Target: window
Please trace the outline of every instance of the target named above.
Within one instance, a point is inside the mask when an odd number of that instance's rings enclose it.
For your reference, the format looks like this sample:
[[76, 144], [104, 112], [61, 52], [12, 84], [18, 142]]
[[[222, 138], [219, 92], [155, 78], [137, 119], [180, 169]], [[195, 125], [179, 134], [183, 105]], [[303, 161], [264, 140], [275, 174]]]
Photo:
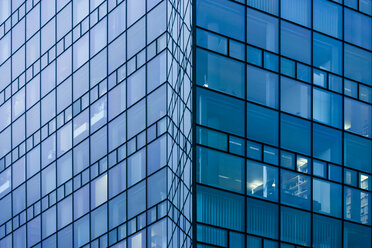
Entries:
[[278, 8], [279, 10], [278, 3], [280, 1], [276, 0], [249, 0], [248, 2], [247, 0], [247, 5], [264, 11], [275, 15], [278, 15]]
[[57, 113], [59, 113], [66, 108], [72, 103], [72, 82], [71, 77], [65, 81], [57, 87]]
[[344, 44], [344, 72], [345, 77], [348, 77], [352, 79], [372, 86], [372, 70], [370, 69], [372, 66], [372, 53], [350, 45]]
[[270, 16], [248, 8], [247, 11], [247, 42], [251, 44], [273, 52], [278, 52], [278, 35], [279, 37], [278, 30], [278, 19], [274, 17]]
[[58, 130], [57, 135], [57, 157], [61, 156], [63, 154], [69, 150], [72, 146], [72, 122], [70, 121], [69, 123], [65, 125], [60, 129]]
[[[73, 71], [74, 71], [83, 65], [89, 58], [89, 33], [87, 33], [73, 44]], [[94, 70], [96, 69], [95, 67]]]
[[143, 15], [145, 14], [145, 0], [128, 0], [127, 5], [127, 12], [128, 16], [127, 17], [128, 27], [132, 25], [135, 22]]
[[149, 208], [160, 202], [166, 198], [167, 194], [167, 186], [166, 182], [167, 176], [166, 170], [165, 168], [150, 176], [147, 180], [147, 207]]
[[74, 26], [83, 20], [83, 18], [89, 14], [89, 0], [73, 0], [73, 26]]
[[149, 12], [147, 16], [147, 44], [151, 43], [156, 38], [165, 31], [166, 27], [166, 15], [163, 14], [166, 13], [166, 6], [165, 2], [163, 2], [154, 9]]
[[197, 69], [196, 78], [197, 84], [206, 87], [242, 98], [244, 98], [244, 64], [234, 60], [212, 53], [206, 51], [201, 49], [197, 49]]
[[56, 174], [55, 163], [52, 164], [47, 167], [47, 168], [42, 171], [42, 196], [44, 196], [51, 192], [51, 191], [55, 189], [56, 185]]
[[126, 201], [127, 201], [125, 192], [123, 193], [113, 199], [109, 202], [109, 229], [111, 229], [119, 225], [125, 221], [126, 219]]
[[372, 141], [358, 136], [346, 133], [344, 135], [344, 162], [346, 166], [359, 170], [361, 170], [365, 172], [372, 173], [372, 156], [371, 152], [372, 148]]
[[281, 0], [281, 16], [286, 19], [307, 27], [309, 27], [311, 23], [311, 0]]
[[304, 63], [311, 64], [311, 31], [305, 29], [293, 24], [283, 21], [281, 23], [281, 51], [282, 55], [289, 57]]
[[109, 152], [116, 148], [120, 145], [125, 142], [126, 136], [126, 121], [125, 123], [126, 117], [125, 119], [126, 116], [124, 112], [123, 114], [118, 117], [111, 122], [109, 123], [108, 128], [109, 138], [108, 136], [109, 142]]
[[281, 110], [304, 118], [310, 118], [311, 108], [311, 104], [310, 91], [311, 89], [309, 85], [284, 77], [281, 77]]
[[342, 10], [343, 10], [342, 6], [331, 2], [326, 0], [313, 0], [313, 22], [314, 20], [313, 26], [315, 30], [319, 31], [337, 38], [342, 38]]
[[126, 164], [125, 160], [114, 167], [110, 169], [108, 173], [109, 177], [108, 183], [109, 189], [109, 198], [111, 198], [121, 192], [126, 188]]
[[221, 130], [227, 132], [242, 136], [244, 136], [244, 102], [239, 100], [215, 93], [208, 90], [197, 88], [197, 104], [199, 107], [197, 111], [197, 123], [203, 125]]
[[146, 152], [145, 148], [143, 148], [135, 153], [129, 157], [127, 161], [128, 169], [128, 187], [129, 187], [135, 184], [144, 178], [146, 174]]
[[29, 40], [26, 44], [26, 52], [27, 50], [26, 57], [26, 67], [28, 67], [34, 63], [40, 56], [40, 32], [39, 32]]
[[372, 50], [372, 18], [349, 9], [345, 7], [345, 18], [344, 16], [345, 24], [345, 40], [354, 44], [370, 50]]
[[[342, 66], [342, 43], [336, 40], [314, 32], [313, 37], [313, 62], [315, 67], [332, 72], [337, 74], [341, 74]], [[345, 56], [345, 61], [348, 61], [346, 57]]]
[[[72, 20], [71, 13], [72, 15], [71, 7], [72, 3], [68, 4], [64, 9], [63, 7], [63, 10], [58, 13], [57, 18], [57, 41], [58, 41], [66, 34], [71, 30], [72, 24]], [[85, 1], [87, 0], [83, 0], [81, 1]]]
[[91, 133], [95, 132], [97, 130], [104, 125], [107, 121], [107, 95], [104, 95], [104, 96], [94, 103], [90, 105], [90, 123]]
[[197, 181], [201, 183], [229, 190], [238, 192], [243, 193], [244, 159], [225, 153], [205, 148], [199, 147], [197, 149]]
[[89, 115], [89, 109], [86, 109], [74, 118], [73, 125], [73, 143], [76, 144], [77, 144], [87, 137], [89, 134], [89, 118], [88, 113]]
[[247, 103], [247, 137], [258, 141], [273, 145], [278, 145], [278, 112], [253, 104]]
[[351, 132], [367, 137], [372, 138], [372, 109], [371, 105], [345, 97], [344, 100], [344, 129]]
[[244, 7], [235, 3], [229, 1], [223, 0], [198, 0], [196, 9], [197, 11], [196, 15], [197, 25], [215, 32], [243, 41], [244, 39]]
[[74, 193], [74, 220], [75, 220], [82, 216], [89, 211], [89, 205], [90, 203], [89, 198], [90, 200], [89, 193], [89, 185], [87, 185], [83, 187], [75, 192]]
[[247, 98], [248, 100], [274, 108], [278, 108], [278, 76], [275, 74], [265, 70], [255, 67], [248, 65], [247, 68]]
[[159, 138], [147, 146], [147, 154], [148, 158], [147, 163], [147, 174], [149, 175], [156, 171], [165, 165], [166, 165], [167, 147], [167, 137], [168, 136], [164, 135]]
[[137, 134], [145, 128], [146, 124], [145, 118], [146, 116], [146, 112], [145, 99], [142, 100], [130, 108], [127, 113], [127, 129], [127, 138], [129, 139], [133, 137], [133, 136]]
[[73, 211], [72, 204], [72, 196], [70, 196], [58, 203], [57, 213], [58, 229], [62, 228], [68, 224], [71, 223], [72, 219], [72, 209]]
[[152, 244], [154, 246], [152, 247], [165, 248], [166, 248], [167, 244], [167, 238], [166, 240], [167, 234], [167, 220], [165, 219], [162, 220], [152, 225], [148, 228], [148, 243], [147, 247], [151, 247]]
[[106, 201], [107, 201], [107, 173], [104, 174], [96, 179], [90, 183], [91, 189], [91, 209], [93, 209], [100, 205]]
[[108, 93], [108, 114], [109, 120], [113, 119], [116, 116], [122, 112], [126, 107], [126, 89], [124, 81], [114, 88]]
[[309, 246], [311, 237], [311, 214], [307, 212], [302, 211], [286, 207], [281, 207], [281, 240], [284, 241], [293, 243], [304, 246]]
[[341, 128], [342, 116], [342, 96], [332, 93], [331, 92], [314, 87], [313, 90], [313, 118], [314, 120], [337, 128]]
[[331, 218], [319, 215], [314, 214], [313, 217], [313, 243], [314, 247], [342, 247], [341, 242], [342, 244], [342, 225], [340, 220], [338, 220]]
[[118, 38], [108, 46], [108, 69], [109, 69], [108, 73], [110, 73], [117, 69], [120, 65], [126, 61], [126, 53], [124, 48], [126, 47], [126, 35], [125, 33], [121, 35]]
[[91, 216], [87, 215], [75, 222], [74, 223], [74, 246], [76, 247], [80, 247], [82, 246], [89, 241], [90, 233], [89, 235], [90, 225], [90, 217]]
[[147, 92], [150, 92], [166, 80], [166, 67], [167, 69], [166, 62], [166, 52], [164, 51], [159, 55], [157, 56], [147, 63]]
[[247, 160], [247, 194], [253, 196], [274, 201], [278, 201], [278, 192], [277, 188], [278, 182], [278, 170], [276, 167], [270, 166], [257, 162], [251, 160]]
[[198, 186], [196, 191], [197, 205], [198, 210], [196, 218], [199, 222], [222, 227], [234, 230], [243, 231], [244, 229], [244, 197], [229, 193], [217, 190], [212, 189], [207, 187]]
[[313, 123], [313, 153], [314, 157], [334, 163], [341, 164], [342, 160], [342, 132], [335, 129]]
[[[127, 52], [128, 58], [130, 58], [142, 49], [145, 45], [146, 30], [145, 27], [145, 18], [142, 18], [141, 20], [128, 29], [127, 42]], [[139, 0], [134, 0], [137, 1]], [[124, 48], [123, 46], [122, 49]]]
[[279, 210], [278, 205], [270, 203], [255, 199], [247, 198], [247, 232], [251, 234], [258, 235], [270, 238], [277, 239], [278, 237], [278, 232]]
[[372, 246], [372, 241], [371, 243], [372, 238], [371, 234], [372, 228], [365, 226], [355, 224], [347, 222], [344, 222], [344, 247], [347, 248], [363, 248]]
[[342, 186], [338, 184], [322, 180], [317, 179], [313, 178], [313, 210], [316, 212], [340, 218], [342, 217], [342, 207], [341, 203], [342, 199]]
[[90, 151], [91, 163], [93, 163], [102, 158], [107, 152], [107, 126], [104, 127], [95, 133], [90, 137]]
[[309, 121], [303, 120], [298, 118], [283, 114], [281, 114], [281, 132], [280, 136], [281, 138], [281, 147], [286, 149], [290, 149], [290, 150], [308, 155], [310, 155], [310, 148], [311, 134], [310, 125], [311, 125]]
[[167, 106], [166, 104], [167, 100], [166, 93], [166, 85], [163, 85], [155, 91], [151, 93], [151, 94], [147, 96], [147, 126], [149, 126], [160, 119], [162, 117], [166, 114], [167, 110]]
[[125, 30], [126, 20], [126, 2], [123, 2], [112, 11], [108, 16], [108, 42], [110, 42], [114, 39]]
[[11, 12], [11, 0], [2, 0], [4, 1], [0, 1], [0, 23], [3, 23], [9, 16]]
[[146, 186], [145, 181], [144, 181], [129, 189], [127, 194], [128, 204], [128, 219], [132, 218], [146, 209]]
[[370, 216], [371, 210], [371, 193], [351, 188], [344, 186], [344, 218], [348, 220], [368, 225], [371, 225], [371, 214]]
[[310, 203], [311, 193], [311, 180], [309, 176], [307, 176], [293, 172], [285, 170], [281, 170], [281, 203], [282, 203], [299, 208], [304, 209], [310, 210], [311, 202]]
[[59, 186], [61, 185], [70, 179], [71, 179], [72, 175], [72, 151], [70, 151], [57, 160], [57, 186]]
[[91, 227], [90, 225], [91, 231], [91, 239], [94, 239], [101, 235], [107, 231], [107, 204], [106, 204], [91, 212]]
[[102, 20], [93, 27], [90, 31], [90, 56], [92, 57], [97, 53], [104, 47], [107, 45], [107, 19], [105, 18]]
[[72, 49], [70, 46], [70, 48], [61, 54], [57, 59], [57, 85], [59, 84], [67, 78], [72, 72]]
[[146, 89], [145, 86], [146, 82], [145, 77], [146, 79], [146, 67], [142, 67], [142, 68], [136, 71], [131, 75], [129, 77], [127, 80], [127, 98], [128, 106], [130, 106], [137, 102], [137, 101], [143, 97], [144, 97]]
[[78, 174], [80, 172], [84, 169], [89, 166], [89, 139], [87, 139], [74, 148], [73, 153], [74, 171], [74, 175]]

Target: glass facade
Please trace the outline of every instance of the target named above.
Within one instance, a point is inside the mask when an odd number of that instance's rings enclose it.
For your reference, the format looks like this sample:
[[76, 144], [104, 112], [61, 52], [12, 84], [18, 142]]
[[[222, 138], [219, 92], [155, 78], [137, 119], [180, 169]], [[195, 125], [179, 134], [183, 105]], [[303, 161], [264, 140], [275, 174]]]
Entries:
[[323, 248], [354, 248], [371, 247], [372, 179], [372, 122], [372, 1], [365, 0], [195, 0], [195, 7], [195, 92], [194, 122], [195, 132], [195, 194], [194, 198], [196, 247], [273, 248], [314, 247]]
[[161, 247], [191, 247], [191, 147], [191, 1], [142, 0], [0, 0], [0, 248], [47, 247], [114, 247], [118, 248]]
[[236, 248], [284, 248], [307, 247], [330, 248], [372, 248], [372, 0], [0, 0], [0, 247], [10, 248], [39, 247], [70, 247], [161, 248], [165, 247]]

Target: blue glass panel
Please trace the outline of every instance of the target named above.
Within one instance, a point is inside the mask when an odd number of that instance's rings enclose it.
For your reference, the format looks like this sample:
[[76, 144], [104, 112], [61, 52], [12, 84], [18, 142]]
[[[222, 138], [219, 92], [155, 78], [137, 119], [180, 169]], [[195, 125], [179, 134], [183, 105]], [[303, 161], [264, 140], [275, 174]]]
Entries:
[[319, 215], [313, 215], [313, 246], [316, 247], [342, 247], [341, 242], [342, 244], [342, 228], [341, 221], [339, 220], [334, 219]]
[[211, 53], [201, 49], [198, 49], [196, 54], [198, 67], [197, 68], [196, 78], [197, 84], [206, 87], [229, 94], [242, 98], [244, 97], [244, 64], [234, 60], [226, 58], [226, 57]]
[[206, 187], [198, 186], [196, 191], [197, 193], [197, 214], [196, 219], [200, 222], [213, 225], [240, 231], [244, 231], [244, 198], [241, 196], [208, 188]]
[[278, 201], [278, 168], [261, 163], [250, 160], [247, 160], [247, 194], [253, 196], [266, 199], [273, 201]]
[[313, 25], [314, 29], [327, 34], [333, 36], [337, 38], [342, 38], [342, 11], [343, 9], [341, 5], [335, 4], [329, 1], [325, 0], [313, 0]]
[[281, 51], [282, 55], [283, 55], [304, 63], [310, 64], [311, 60], [311, 33], [309, 30], [305, 29], [293, 24], [282, 21], [281, 24]]
[[244, 102], [233, 98], [215, 93], [208, 90], [197, 88], [197, 104], [198, 108], [197, 113], [197, 123], [200, 124], [227, 132], [235, 134], [240, 136], [244, 136]]
[[316, 212], [333, 216], [341, 218], [342, 214], [342, 186], [338, 184], [322, 180], [317, 179], [313, 178], [313, 210]]
[[196, 15], [197, 25], [224, 35], [240, 40], [244, 41], [244, 6], [234, 3], [230, 1], [222, 0], [198, 0], [196, 9], [197, 11]]
[[371, 193], [344, 186], [344, 217], [345, 219], [360, 223], [362, 224], [371, 225], [371, 216], [372, 202], [371, 197], [372, 197]]
[[285, 170], [281, 170], [281, 203], [300, 208], [310, 210], [311, 202], [310, 203], [311, 193], [311, 180], [309, 176], [307, 176], [293, 172]]
[[311, 89], [309, 85], [285, 77], [281, 77], [281, 110], [304, 118], [309, 118], [311, 111], [311, 104], [310, 91]]
[[279, 210], [278, 205], [270, 203], [255, 199], [247, 198], [247, 232], [251, 234], [258, 235], [270, 238], [277, 239], [278, 237], [278, 224], [279, 218], [278, 220]]
[[205, 148], [199, 147], [197, 149], [197, 181], [201, 183], [210, 185], [215, 187], [219, 187], [225, 189], [238, 192], [243, 193], [244, 159], [226, 153], [220, 152]]
[[372, 86], [372, 70], [370, 69], [372, 66], [372, 53], [350, 45], [345, 44], [344, 49], [344, 73], [345, 77], [348, 77], [354, 80], [359, 81]]
[[344, 106], [345, 110], [344, 117], [344, 129], [351, 132], [367, 137], [372, 138], [372, 106], [365, 103], [348, 98], [344, 98]]
[[282, 18], [284, 18], [302, 25], [309, 27], [311, 23], [311, 0], [281, 0], [281, 14]]
[[344, 248], [360, 248], [371, 247], [372, 245], [372, 238], [371, 233], [372, 229], [369, 227], [355, 224], [347, 222], [344, 222]]
[[342, 132], [335, 129], [316, 124], [313, 124], [313, 153], [314, 157], [334, 163], [341, 164], [342, 158]]
[[344, 138], [344, 162], [346, 166], [359, 170], [370, 173], [372, 172], [372, 156], [371, 152], [372, 148], [372, 141], [352, 134], [345, 133]]
[[345, 25], [345, 40], [359, 46], [367, 49], [372, 50], [372, 18], [349, 9], [345, 7]]
[[342, 96], [323, 90], [313, 87], [313, 119], [320, 122], [337, 128], [341, 128], [342, 116]]
[[[336, 40], [314, 32], [313, 37], [313, 62], [315, 66], [321, 69], [329, 71], [337, 74], [341, 74], [342, 68], [342, 43]], [[345, 61], [349, 61], [346, 58], [345, 56]]]
[[278, 15], [279, 8], [278, 7], [278, 0], [248, 0], [247, 3], [247, 5], [264, 11], [275, 15]]
[[311, 136], [310, 123], [311, 122], [294, 117], [288, 115], [282, 114], [281, 117], [281, 129], [280, 133], [281, 141], [281, 147], [305, 154], [310, 156], [310, 148]]
[[294, 243], [299, 245], [308, 246], [310, 245], [311, 233], [311, 215], [310, 213], [285, 207], [281, 207], [281, 240], [284, 241]]
[[254, 102], [265, 105], [269, 107], [276, 108], [278, 107], [278, 76], [275, 74], [265, 70], [253, 66], [247, 65], [247, 99]]
[[247, 11], [247, 42], [251, 44], [273, 52], [278, 52], [278, 39], [279, 35], [278, 28], [278, 19], [274, 17], [267, 15], [252, 9], [248, 8]]

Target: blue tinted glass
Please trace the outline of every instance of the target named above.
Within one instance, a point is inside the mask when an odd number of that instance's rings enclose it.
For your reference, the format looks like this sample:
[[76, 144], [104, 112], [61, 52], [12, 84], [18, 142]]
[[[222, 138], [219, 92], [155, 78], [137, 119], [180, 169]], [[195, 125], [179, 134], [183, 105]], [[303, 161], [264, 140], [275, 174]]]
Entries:
[[371, 193], [351, 188], [344, 186], [344, 217], [345, 219], [364, 224], [371, 225], [371, 215], [369, 214], [371, 211]]
[[367, 137], [372, 138], [372, 106], [365, 103], [348, 98], [344, 98], [344, 106], [345, 110], [344, 117], [344, 129], [351, 132]]
[[269, 107], [276, 108], [278, 107], [278, 76], [275, 74], [265, 70], [253, 66], [247, 65], [247, 99], [254, 102], [265, 105]]
[[247, 160], [247, 194], [253, 196], [266, 199], [273, 201], [277, 201], [278, 199], [278, 168], [250, 160]]
[[226, 58], [226, 57], [214, 54], [198, 48], [197, 53], [197, 62], [198, 64], [196, 78], [197, 84], [206, 87], [229, 94], [242, 98], [244, 97], [244, 64], [231, 59]]
[[344, 162], [346, 166], [359, 170], [370, 173], [372, 172], [372, 156], [371, 152], [372, 148], [372, 141], [352, 134], [345, 133], [344, 138]]
[[310, 102], [311, 104], [310, 91], [310, 86], [302, 83], [285, 77], [281, 77], [281, 110], [304, 118], [310, 118], [311, 107]]
[[370, 69], [372, 66], [372, 53], [350, 45], [345, 44], [344, 49], [344, 73], [345, 77], [349, 77], [350, 78], [367, 84], [372, 86], [372, 70]]
[[227, 39], [218, 35], [212, 33], [201, 29], [197, 29], [196, 32], [196, 41], [197, 45], [201, 46], [201, 47], [221, 53], [227, 55]]
[[326, 0], [313, 0], [313, 23], [314, 29], [327, 34], [333, 36], [337, 38], [342, 38], [342, 6], [331, 2]]
[[311, 193], [311, 180], [309, 176], [305, 176], [301, 174], [296, 173], [285, 170], [281, 170], [281, 202], [285, 204], [303, 209], [310, 210], [311, 202], [310, 203]]
[[333, 216], [341, 218], [342, 214], [342, 186], [338, 184], [325, 181], [316, 179], [313, 179], [313, 210], [316, 212]]
[[281, 207], [281, 240], [284, 241], [294, 243], [299, 245], [308, 246], [310, 245], [311, 233], [311, 215], [310, 213], [285, 207]]
[[197, 119], [197, 123], [203, 125], [214, 128], [227, 132], [242, 136], [244, 136], [244, 102], [239, 100], [212, 92], [208, 90], [200, 89], [198, 88], [197, 92], [198, 110]]
[[334, 219], [319, 215], [313, 215], [313, 243], [314, 247], [342, 247], [341, 242], [342, 244], [342, 228], [341, 221], [339, 220]]
[[342, 117], [342, 96], [323, 90], [313, 87], [313, 119], [319, 122], [339, 128], [341, 127]]
[[[336, 40], [314, 32], [313, 37], [313, 62], [315, 66], [321, 69], [329, 71], [337, 74], [341, 74], [342, 66], [342, 43]], [[349, 61], [346, 59], [345, 57], [345, 61]]]
[[201, 183], [206, 184], [216, 187], [243, 193], [243, 186], [242, 182], [244, 181], [243, 177], [244, 173], [244, 160], [236, 156], [230, 155], [226, 153], [220, 152], [205, 148], [199, 147], [197, 149], [197, 181]]
[[247, 5], [270, 13], [276, 15], [278, 15], [278, 0], [248, 0], [247, 3]]
[[281, 42], [280, 40], [281, 47], [281, 51], [282, 55], [286, 56], [305, 63], [310, 64], [311, 60], [311, 33], [309, 30], [305, 29], [293, 24], [282, 21], [281, 24]]
[[316, 124], [313, 124], [313, 153], [314, 157], [334, 163], [341, 164], [342, 158], [342, 132], [335, 129]]
[[277, 239], [278, 237], [278, 217], [279, 213], [278, 205], [270, 203], [255, 199], [247, 198], [247, 232], [251, 234], [263, 236], [265, 237]]
[[344, 222], [344, 248], [361, 248], [370, 247], [372, 246], [372, 242], [371, 233], [372, 229], [369, 227], [355, 224], [347, 222]]
[[244, 40], [244, 6], [234, 3], [230, 1], [222, 0], [198, 0], [197, 3], [196, 13], [197, 25], [236, 39]]
[[252, 9], [248, 8], [247, 11], [247, 42], [251, 44], [273, 52], [278, 52], [278, 22], [277, 18], [267, 15]]
[[[197, 210], [197, 214], [196, 218], [199, 222], [213, 225], [240, 231], [244, 230], [244, 222], [245, 217], [244, 212], [244, 197], [229, 193], [205, 187], [198, 186], [197, 189], [197, 203], [198, 201]], [[210, 211], [202, 211], [207, 209]]]
[[109, 202], [109, 229], [113, 228], [120, 224], [124, 222], [126, 218], [126, 197], [125, 193], [123, 193], [113, 199]]
[[302, 25], [309, 27], [311, 23], [311, 0], [281, 0], [281, 14], [282, 18], [284, 18]]
[[281, 139], [281, 147], [288, 149], [308, 155], [310, 154], [310, 146], [311, 136], [310, 123], [311, 122], [294, 117], [288, 115], [282, 114], [281, 117], [281, 131], [280, 135]]
[[247, 137], [258, 141], [273, 145], [278, 145], [278, 112], [253, 104], [247, 103]]
[[370, 50], [372, 50], [372, 18], [349, 9], [345, 7], [345, 18], [344, 16], [345, 22], [345, 40], [354, 44]]

